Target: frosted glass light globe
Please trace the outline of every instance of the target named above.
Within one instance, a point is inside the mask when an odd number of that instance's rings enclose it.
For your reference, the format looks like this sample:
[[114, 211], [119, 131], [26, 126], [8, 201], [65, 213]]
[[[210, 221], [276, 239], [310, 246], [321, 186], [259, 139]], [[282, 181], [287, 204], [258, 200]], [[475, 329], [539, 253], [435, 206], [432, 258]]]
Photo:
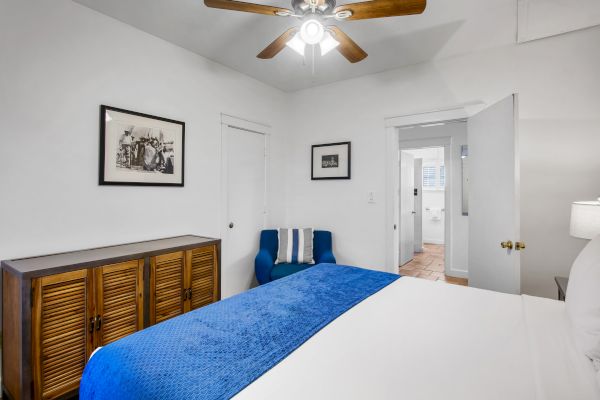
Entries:
[[314, 19], [309, 19], [303, 23], [300, 29], [300, 35], [303, 41], [307, 44], [313, 45], [319, 43], [322, 39], [324, 35], [324, 28], [322, 24], [318, 21]]

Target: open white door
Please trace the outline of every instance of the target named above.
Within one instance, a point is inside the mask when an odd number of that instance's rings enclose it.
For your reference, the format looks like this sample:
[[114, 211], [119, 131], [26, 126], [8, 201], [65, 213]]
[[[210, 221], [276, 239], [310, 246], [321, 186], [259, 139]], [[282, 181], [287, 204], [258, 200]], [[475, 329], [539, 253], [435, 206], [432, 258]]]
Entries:
[[519, 178], [519, 170], [517, 148], [517, 96], [513, 95], [475, 115], [468, 120], [469, 163], [469, 286], [516, 294], [520, 294], [520, 254], [514, 244], [520, 239]]
[[414, 222], [414, 251], [417, 253], [423, 252], [423, 207], [422, 203], [423, 163], [423, 158], [416, 158], [414, 161], [414, 188], [415, 192], [414, 199], [414, 209], [415, 213]]
[[403, 265], [413, 259], [414, 253], [414, 232], [415, 228], [414, 221], [415, 212], [414, 191], [414, 156], [409, 153], [401, 151], [400, 154], [400, 265]]

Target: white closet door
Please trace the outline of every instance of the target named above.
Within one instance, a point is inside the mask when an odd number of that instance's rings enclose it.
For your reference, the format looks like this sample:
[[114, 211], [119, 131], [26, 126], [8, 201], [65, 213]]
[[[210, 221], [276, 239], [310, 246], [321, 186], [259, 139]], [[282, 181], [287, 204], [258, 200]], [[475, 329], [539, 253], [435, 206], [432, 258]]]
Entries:
[[266, 149], [266, 135], [224, 125], [223, 140], [226, 150], [225, 171], [227, 190], [226, 207], [227, 207], [224, 231], [222, 257], [223, 261], [222, 270], [222, 292], [224, 298], [249, 289], [255, 279], [254, 260], [259, 247], [260, 230], [264, 229], [266, 212], [266, 169], [265, 165]]

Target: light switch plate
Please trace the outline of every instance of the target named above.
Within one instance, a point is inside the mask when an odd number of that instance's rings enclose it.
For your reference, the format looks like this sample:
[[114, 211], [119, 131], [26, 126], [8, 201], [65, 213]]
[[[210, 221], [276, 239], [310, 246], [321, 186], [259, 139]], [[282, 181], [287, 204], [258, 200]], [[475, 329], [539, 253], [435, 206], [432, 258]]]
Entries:
[[374, 204], [376, 203], [375, 196], [375, 192], [371, 191], [369, 192], [368, 193], [368, 203], [370, 204]]

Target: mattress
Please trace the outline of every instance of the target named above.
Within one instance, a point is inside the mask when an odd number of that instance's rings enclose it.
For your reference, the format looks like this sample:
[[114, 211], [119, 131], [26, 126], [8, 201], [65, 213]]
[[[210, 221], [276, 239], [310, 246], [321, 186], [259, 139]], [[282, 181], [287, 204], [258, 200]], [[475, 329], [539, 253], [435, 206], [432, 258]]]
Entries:
[[526, 296], [512, 295], [405, 277], [396, 281], [346, 312], [316, 334], [282, 361], [236, 395], [235, 400], [262, 399], [457, 399], [503, 399], [521, 400], [540, 399], [580, 400], [600, 398], [594, 370], [589, 360], [576, 351], [562, 302]]

